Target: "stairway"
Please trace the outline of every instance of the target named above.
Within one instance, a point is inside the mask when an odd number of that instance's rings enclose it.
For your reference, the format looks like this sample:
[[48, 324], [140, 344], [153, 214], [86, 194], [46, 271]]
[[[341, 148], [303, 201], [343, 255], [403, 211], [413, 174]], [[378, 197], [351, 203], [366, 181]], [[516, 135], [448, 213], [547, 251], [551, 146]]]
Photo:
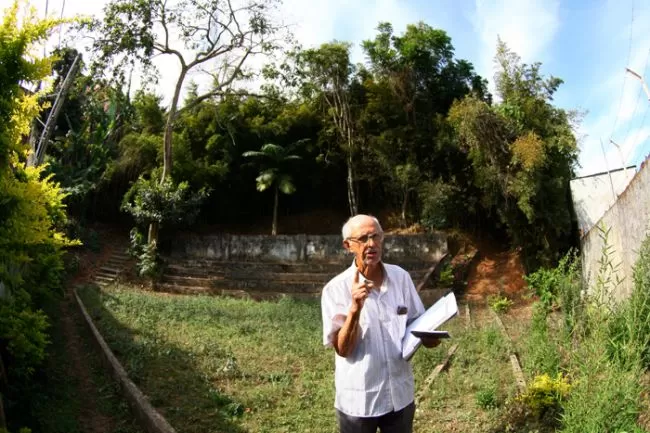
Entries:
[[108, 259], [98, 268], [94, 275], [94, 282], [101, 287], [107, 286], [115, 282], [119, 277], [127, 268], [131, 259], [131, 258], [126, 252], [126, 247], [120, 246], [112, 246]]
[[[157, 285], [157, 290], [174, 293], [223, 295], [259, 299], [271, 299], [287, 295], [296, 298], [305, 299], [318, 297], [324, 285], [333, 277], [344, 270], [351, 263], [331, 262], [305, 263], [301, 262], [226, 261], [188, 258], [171, 260], [167, 257], [165, 270], [161, 280]], [[399, 264], [409, 271], [416, 284], [420, 281], [431, 267], [431, 263], [421, 262], [408, 262]]]

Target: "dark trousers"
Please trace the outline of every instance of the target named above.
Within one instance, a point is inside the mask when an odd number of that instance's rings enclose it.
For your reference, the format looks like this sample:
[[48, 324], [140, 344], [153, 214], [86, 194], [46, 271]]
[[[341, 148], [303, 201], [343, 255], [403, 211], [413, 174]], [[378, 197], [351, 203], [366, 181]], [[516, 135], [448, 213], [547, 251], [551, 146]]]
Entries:
[[415, 406], [413, 402], [399, 411], [394, 411], [378, 417], [355, 417], [347, 415], [337, 410], [337, 416], [340, 433], [376, 433], [379, 427], [380, 433], [412, 433]]

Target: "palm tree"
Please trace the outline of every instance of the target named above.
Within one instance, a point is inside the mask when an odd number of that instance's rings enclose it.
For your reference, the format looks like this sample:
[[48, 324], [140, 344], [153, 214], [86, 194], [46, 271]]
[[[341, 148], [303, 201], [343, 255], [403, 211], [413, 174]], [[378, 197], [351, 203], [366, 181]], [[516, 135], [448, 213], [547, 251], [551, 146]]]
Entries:
[[291, 177], [285, 170], [287, 161], [302, 159], [297, 155], [289, 154], [289, 149], [276, 144], [267, 143], [263, 145], [259, 151], [248, 151], [242, 154], [245, 157], [250, 157], [260, 159], [262, 169], [256, 180], [258, 191], [262, 192], [272, 187], [274, 188], [274, 203], [272, 227], [271, 235], [277, 235], [277, 214], [279, 198], [279, 192], [289, 195], [295, 192], [296, 188]]

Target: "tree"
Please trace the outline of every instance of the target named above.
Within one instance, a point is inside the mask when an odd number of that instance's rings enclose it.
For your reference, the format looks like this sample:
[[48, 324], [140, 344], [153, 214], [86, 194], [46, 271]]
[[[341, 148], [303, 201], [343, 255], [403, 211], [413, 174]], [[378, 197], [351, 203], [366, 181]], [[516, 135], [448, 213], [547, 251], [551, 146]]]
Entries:
[[[94, 51], [99, 53], [101, 64], [117, 61], [115, 72], [123, 74], [127, 65], [140, 61], [146, 67], [151, 68], [153, 55], [170, 55], [178, 60], [180, 68], [170, 105], [167, 111], [164, 132], [162, 183], [171, 175], [173, 134], [174, 125], [180, 113], [203, 101], [227, 92], [234, 82], [248, 76], [244, 67], [247, 60], [254, 55], [267, 53], [274, 49], [275, 37], [280, 28], [270, 20], [271, 10], [277, 0], [179, 0], [175, 1], [159, 0], [148, 1], [138, 0], [113, 0], [105, 8], [105, 19], [101, 22], [95, 21], [92, 27], [98, 36], [94, 43]], [[210, 74], [213, 80], [211, 88], [193, 98], [190, 103], [179, 109], [179, 98], [188, 73], [195, 70], [201, 70]], [[157, 228], [152, 226], [149, 232], [149, 242], [156, 242]]]
[[331, 42], [331, 43], [323, 44], [318, 48], [298, 52], [296, 58], [299, 70], [306, 78], [303, 84], [303, 94], [308, 97], [320, 96], [324, 102], [327, 112], [333, 123], [346, 157], [347, 173], [347, 191], [350, 214], [355, 216], [358, 212], [358, 201], [355, 186], [354, 156], [357, 150], [358, 139], [351, 104], [351, 88], [353, 83], [351, 79], [354, 69], [349, 57], [350, 43]]
[[421, 22], [407, 26], [406, 31], [400, 35], [395, 35], [391, 23], [379, 23], [375, 39], [363, 41], [363, 49], [369, 61], [369, 73], [362, 83], [366, 89], [367, 103], [363, 108], [361, 124], [368, 141], [365, 159], [374, 161], [384, 170], [370, 170], [371, 166], [364, 167], [364, 172], [381, 172], [383, 177], [374, 181], [385, 186], [389, 191], [397, 191], [397, 199], [403, 226], [407, 224], [406, 219], [409, 196], [413, 195], [414, 186], [422, 181], [437, 184], [440, 177], [449, 182], [462, 171], [466, 161], [454, 148], [453, 141], [449, 139], [447, 115], [453, 101], [472, 93], [485, 100], [490, 99], [485, 80], [476, 74], [471, 64], [464, 60], [454, 58], [454, 48], [447, 33]]
[[286, 164], [287, 162], [301, 159], [300, 156], [288, 153], [289, 149], [275, 144], [267, 143], [261, 147], [260, 151], [248, 151], [243, 154], [244, 157], [259, 159], [263, 168], [256, 180], [258, 191], [262, 192], [273, 187], [274, 195], [274, 202], [272, 226], [271, 235], [277, 235], [277, 214], [279, 198], [279, 192], [289, 195], [293, 193], [296, 189], [291, 176], [286, 172]]
[[541, 64], [527, 65], [500, 40], [495, 60], [499, 68], [495, 78], [497, 90], [502, 102], [492, 107], [472, 96], [454, 104], [448, 118], [456, 131], [460, 148], [466, 153], [471, 163], [474, 186], [480, 191], [482, 207], [487, 214], [497, 215], [497, 221], [505, 227], [514, 244], [522, 247], [529, 266], [534, 267], [540, 264], [551, 265], [572, 242], [571, 206], [569, 184], [577, 158], [577, 147], [573, 129], [574, 114], [551, 105], [553, 94], [561, 83], [560, 79], [554, 77], [544, 78], [540, 72]]

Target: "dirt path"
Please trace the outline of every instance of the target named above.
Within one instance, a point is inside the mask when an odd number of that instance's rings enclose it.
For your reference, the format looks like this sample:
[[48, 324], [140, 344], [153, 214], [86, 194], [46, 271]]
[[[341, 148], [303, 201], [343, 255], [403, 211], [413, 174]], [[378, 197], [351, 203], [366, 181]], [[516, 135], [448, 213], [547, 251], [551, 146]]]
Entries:
[[[115, 241], [126, 238], [124, 233], [117, 233], [107, 228], [98, 228], [98, 234], [101, 245], [100, 250], [95, 252], [85, 249], [74, 252], [79, 260], [78, 272], [68, 281], [65, 295], [60, 304], [61, 333], [62, 332], [69, 373], [77, 378], [79, 409], [79, 427], [85, 433], [107, 433], [120, 431], [125, 422], [124, 413], [120, 414], [111, 413], [107, 406], [118, 404], [121, 399], [121, 395], [117, 394], [106, 396], [106, 391], [98, 388], [112, 385], [112, 378], [104, 371], [99, 353], [90, 334], [85, 327], [84, 320], [79, 311], [73, 292], [75, 287], [81, 284], [92, 283], [95, 272], [110, 256], [114, 249], [124, 247], [124, 243]], [[113, 400], [107, 404], [106, 398]]]
[[470, 270], [467, 286], [464, 295], [466, 301], [473, 304], [484, 304], [490, 295], [504, 296], [516, 303], [520, 303], [525, 293], [526, 284], [523, 278], [525, 272], [518, 251], [503, 251], [484, 249], [479, 251], [480, 259], [476, 266]]
[[69, 359], [70, 374], [74, 374], [78, 382], [78, 392], [80, 404], [80, 416], [79, 423], [82, 431], [90, 433], [107, 433], [115, 431], [115, 424], [111, 418], [102, 413], [99, 407], [97, 389], [92, 377], [91, 363], [92, 358], [88, 354], [88, 343], [85, 337], [80, 334], [82, 323], [71, 288], [66, 294], [61, 304], [61, 326], [65, 341], [65, 349]]

